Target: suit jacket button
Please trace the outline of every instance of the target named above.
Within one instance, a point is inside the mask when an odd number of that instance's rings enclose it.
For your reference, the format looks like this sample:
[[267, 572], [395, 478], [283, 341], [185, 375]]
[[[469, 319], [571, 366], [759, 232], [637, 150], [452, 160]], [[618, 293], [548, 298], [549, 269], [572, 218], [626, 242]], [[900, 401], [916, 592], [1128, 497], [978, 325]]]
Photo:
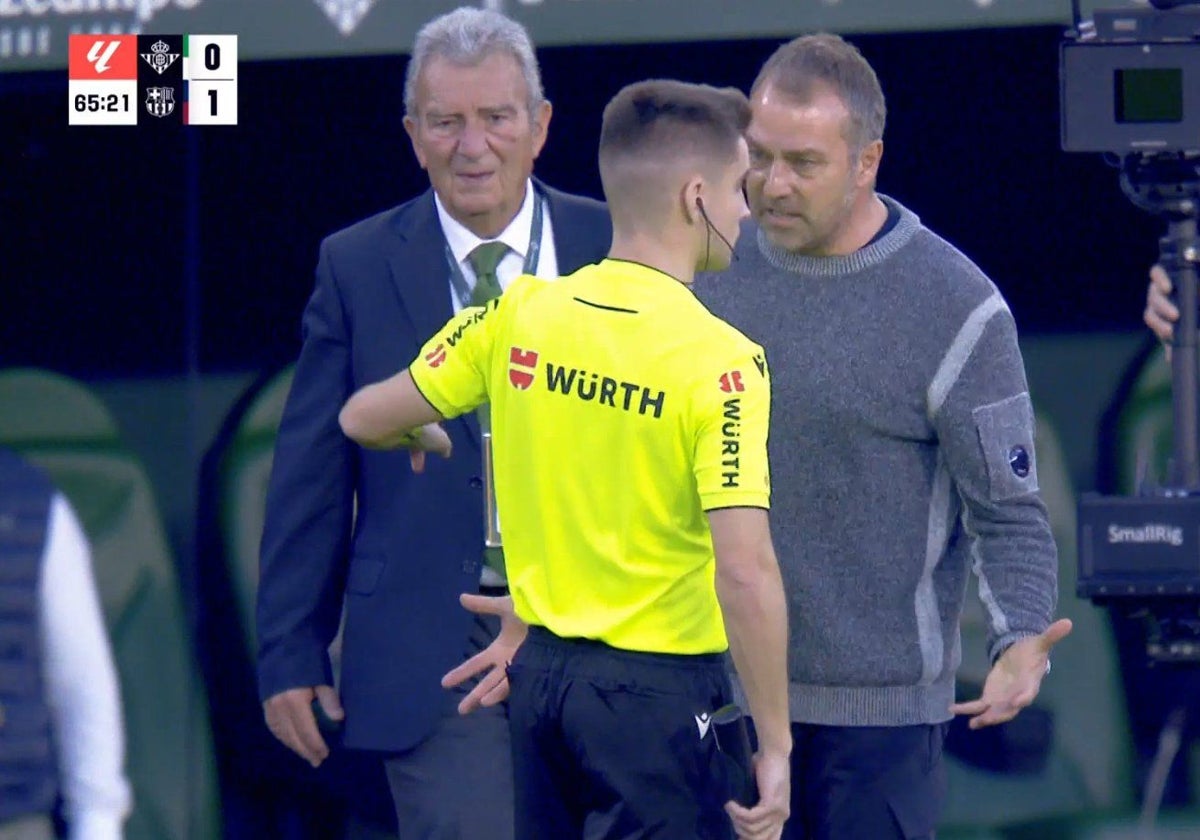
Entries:
[[483, 483], [482, 478], [478, 476], [472, 476], [468, 481], [469, 485], [474, 488], [478, 488], [482, 487]]

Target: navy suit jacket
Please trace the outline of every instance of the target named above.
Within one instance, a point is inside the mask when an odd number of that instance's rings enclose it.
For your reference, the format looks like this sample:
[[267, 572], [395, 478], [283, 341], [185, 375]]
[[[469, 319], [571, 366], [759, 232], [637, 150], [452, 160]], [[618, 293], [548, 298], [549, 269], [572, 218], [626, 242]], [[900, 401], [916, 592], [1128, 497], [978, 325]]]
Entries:
[[[404, 751], [423, 740], [457, 700], [439, 685], [441, 676], [461, 661], [473, 617], [458, 604], [459, 593], [478, 590], [483, 542], [480, 437], [473, 414], [446, 423], [455, 450], [451, 459], [431, 458], [421, 476], [412, 474], [407, 452], [365, 451], [345, 438], [336, 422], [339, 409], [356, 389], [390, 376], [411, 363], [421, 346], [453, 315], [445, 246], [431, 190], [411, 201], [331, 235], [321, 245], [314, 292], [303, 315], [303, 343], [278, 436], [269, 487], [261, 555], [257, 612], [259, 692], [262, 699], [293, 687], [332, 684], [328, 649], [345, 608], [340, 690], [346, 714], [344, 744], [354, 748]], [[602, 203], [535, 185], [547, 198], [560, 274], [567, 274], [604, 257], [611, 242], [611, 223]]]

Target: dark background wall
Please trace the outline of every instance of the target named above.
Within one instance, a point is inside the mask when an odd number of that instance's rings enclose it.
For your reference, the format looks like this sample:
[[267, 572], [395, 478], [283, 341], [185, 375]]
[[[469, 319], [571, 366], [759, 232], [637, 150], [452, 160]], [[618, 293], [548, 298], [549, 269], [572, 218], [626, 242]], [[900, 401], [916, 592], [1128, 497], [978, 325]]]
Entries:
[[[67, 127], [66, 72], [0, 75], [0, 307], [0, 364], [34, 364], [89, 378], [258, 370], [289, 361], [299, 347], [299, 315], [309, 292], [319, 238], [354, 220], [396, 204], [425, 187], [401, 126], [404, 56], [243, 63], [239, 70], [239, 126], [171, 129]], [[1025, 335], [1139, 328], [1146, 268], [1155, 258], [1161, 223], [1133, 207], [1119, 192], [1116, 172], [1095, 155], [1066, 155], [1058, 149], [1057, 26], [853, 37], [880, 75], [890, 109], [880, 187], [917, 211], [924, 221], [976, 260], [1004, 290]], [[747, 87], [778, 40], [721, 43], [548, 48], [540, 52], [546, 86], [555, 107], [549, 142], [536, 171], [562, 189], [600, 195], [594, 159], [601, 107], [622, 84], [653, 75]]]

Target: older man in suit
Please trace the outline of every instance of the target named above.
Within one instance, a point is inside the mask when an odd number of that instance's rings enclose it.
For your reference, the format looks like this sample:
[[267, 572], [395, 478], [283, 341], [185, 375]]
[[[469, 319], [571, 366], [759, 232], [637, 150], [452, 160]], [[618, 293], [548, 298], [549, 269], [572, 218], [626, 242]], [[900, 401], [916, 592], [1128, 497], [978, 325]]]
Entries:
[[[406, 79], [405, 126], [432, 188], [419, 197], [332, 235], [321, 244], [316, 285], [303, 317], [304, 340], [276, 446], [263, 538], [257, 614], [260, 692], [268, 725], [275, 736], [315, 767], [329, 754], [312, 705], [343, 727], [344, 746], [383, 752], [402, 837], [502, 840], [512, 836], [512, 796], [508, 731], [503, 708], [490, 715], [456, 716], [456, 695], [441, 688], [440, 676], [491, 641], [495, 630], [458, 606], [463, 591], [504, 592], [502, 570], [484, 564], [480, 426], [474, 415], [446, 424], [457, 457], [429, 463], [418, 478], [407, 453], [363, 451], [341, 434], [336, 415], [351, 392], [395, 373], [458, 308], [493, 297], [521, 272], [552, 278], [603, 258], [611, 239], [610, 221], [601, 203], [555, 191], [531, 178], [533, 164], [544, 143], [551, 115], [531, 43], [523, 27], [496, 13], [462, 7], [427, 24], [417, 36]], [[336, 691], [328, 651], [345, 610], [341, 681]]]

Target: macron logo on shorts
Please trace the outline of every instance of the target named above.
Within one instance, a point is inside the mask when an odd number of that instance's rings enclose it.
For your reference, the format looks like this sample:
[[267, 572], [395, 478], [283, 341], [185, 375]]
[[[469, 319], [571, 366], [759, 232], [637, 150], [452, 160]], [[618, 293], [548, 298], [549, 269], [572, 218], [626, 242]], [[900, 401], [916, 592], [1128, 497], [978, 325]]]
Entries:
[[711, 726], [711, 717], [709, 713], [704, 712], [694, 717], [699, 733], [700, 740], [704, 740]]

